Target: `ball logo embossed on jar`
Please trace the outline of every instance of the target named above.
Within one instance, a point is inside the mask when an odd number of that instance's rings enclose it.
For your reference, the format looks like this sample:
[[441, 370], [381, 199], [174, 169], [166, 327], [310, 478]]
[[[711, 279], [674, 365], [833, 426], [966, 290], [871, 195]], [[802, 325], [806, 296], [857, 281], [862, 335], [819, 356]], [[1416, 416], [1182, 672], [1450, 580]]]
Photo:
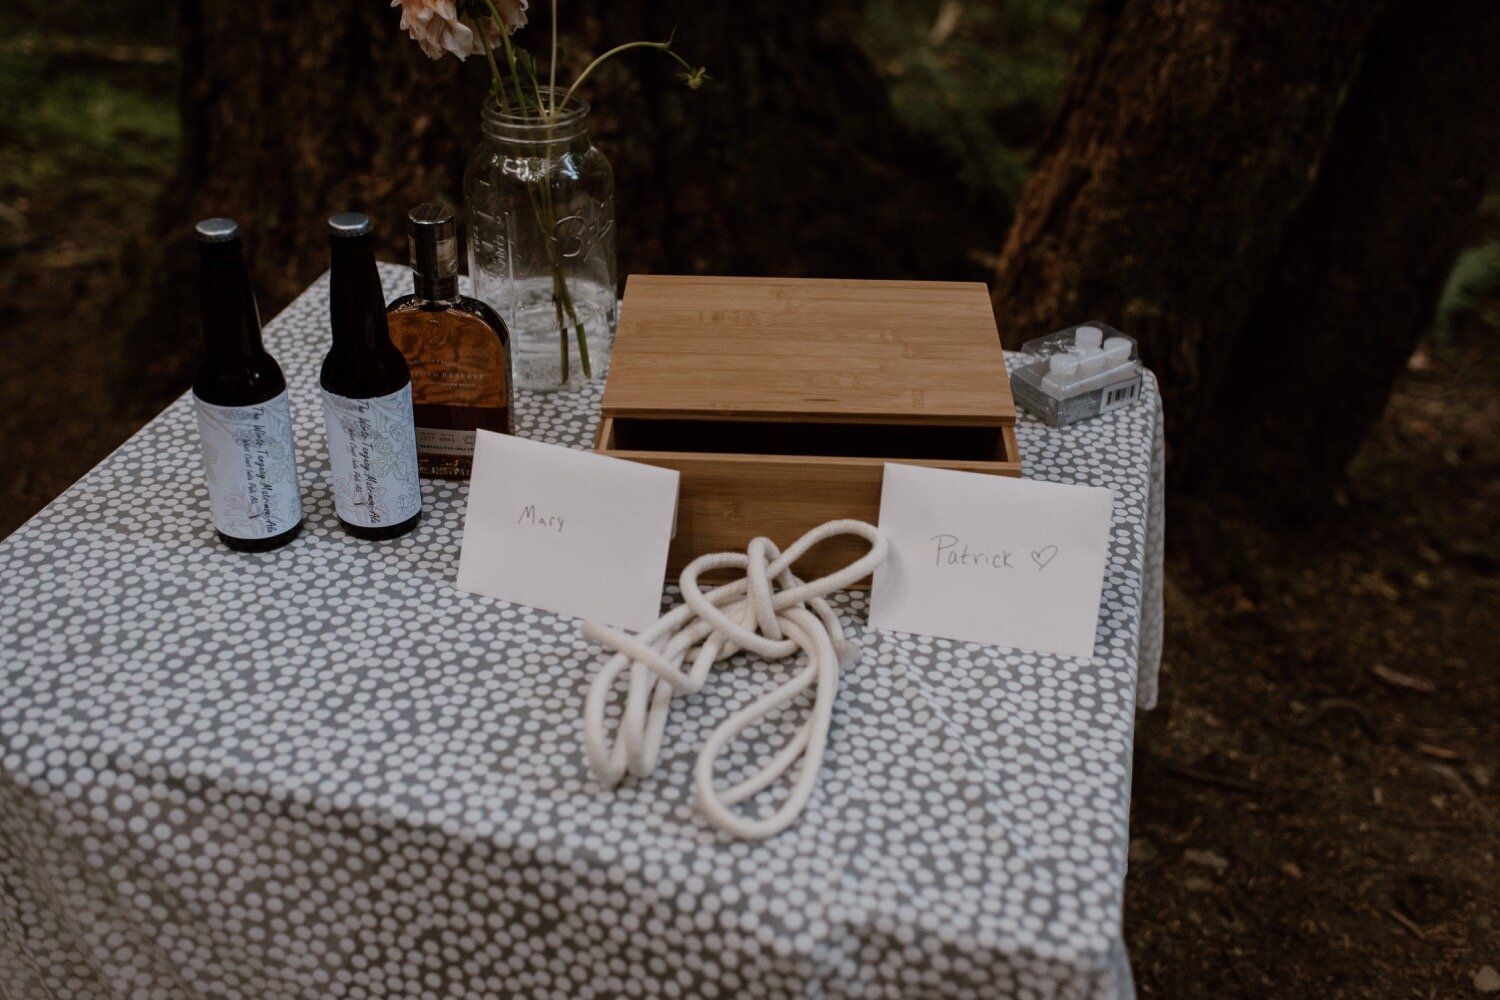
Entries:
[[570, 260], [586, 256], [614, 234], [613, 210], [590, 217], [578, 214], [559, 219], [553, 228], [553, 238], [561, 258]]

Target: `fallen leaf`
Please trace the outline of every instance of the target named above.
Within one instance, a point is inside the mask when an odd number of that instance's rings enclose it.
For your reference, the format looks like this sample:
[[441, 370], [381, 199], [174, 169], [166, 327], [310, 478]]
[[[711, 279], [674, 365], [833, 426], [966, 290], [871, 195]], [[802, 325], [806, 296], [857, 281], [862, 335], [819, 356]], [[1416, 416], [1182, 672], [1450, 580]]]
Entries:
[[1374, 664], [1371, 669], [1377, 678], [1392, 686], [1429, 694], [1435, 690], [1435, 685], [1426, 679], [1413, 676], [1387, 667], [1381, 664]]
[[1461, 754], [1446, 748], [1423, 742], [1415, 744], [1414, 749], [1422, 754], [1442, 760], [1457, 760]]
[[1494, 966], [1486, 965], [1475, 972], [1473, 976], [1474, 989], [1483, 994], [1489, 994], [1500, 992], [1500, 973]]
[[1188, 849], [1184, 851], [1183, 858], [1188, 863], [1205, 867], [1211, 868], [1216, 872], [1222, 873], [1229, 865], [1228, 860], [1216, 852], [1209, 850]]
[[1387, 909], [1387, 913], [1416, 937], [1420, 939], [1425, 939], [1425, 933], [1420, 926], [1396, 909]]
[[954, 0], [943, 4], [929, 33], [929, 41], [934, 46], [939, 46], [946, 42], [958, 26], [962, 13], [962, 5]]
[[1294, 862], [1288, 861], [1281, 866], [1283, 872], [1290, 877], [1295, 879], [1299, 879], [1303, 878], [1303, 873], [1299, 866]]

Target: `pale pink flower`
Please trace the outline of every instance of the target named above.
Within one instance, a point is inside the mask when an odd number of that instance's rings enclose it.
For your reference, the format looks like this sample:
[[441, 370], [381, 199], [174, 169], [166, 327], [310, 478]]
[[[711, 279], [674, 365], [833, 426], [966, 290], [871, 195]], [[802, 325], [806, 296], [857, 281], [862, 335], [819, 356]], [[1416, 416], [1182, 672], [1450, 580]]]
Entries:
[[[483, 43], [472, 28], [461, 19], [454, 0], [392, 0], [391, 6], [402, 8], [400, 28], [419, 44], [424, 53], [433, 59], [439, 59], [446, 51], [461, 59], [483, 53]], [[505, 30], [512, 32], [525, 25], [528, 0], [495, 0], [494, 6], [505, 23]], [[488, 17], [482, 20], [493, 38], [498, 36], [498, 31]]]
[[527, 24], [527, 13], [529, 5], [529, 0], [494, 0], [494, 6], [504, 24], [505, 30], [512, 34]]

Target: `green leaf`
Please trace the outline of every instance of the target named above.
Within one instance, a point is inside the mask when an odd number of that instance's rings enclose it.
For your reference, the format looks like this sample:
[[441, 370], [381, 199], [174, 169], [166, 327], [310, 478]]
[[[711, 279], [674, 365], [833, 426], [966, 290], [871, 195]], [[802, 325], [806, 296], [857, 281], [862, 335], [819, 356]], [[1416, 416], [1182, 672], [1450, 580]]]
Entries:
[[543, 104], [535, 61], [529, 52], [523, 49], [517, 48], [515, 54], [517, 71], [522, 85], [522, 89], [527, 98], [529, 103], [534, 101], [538, 111]]

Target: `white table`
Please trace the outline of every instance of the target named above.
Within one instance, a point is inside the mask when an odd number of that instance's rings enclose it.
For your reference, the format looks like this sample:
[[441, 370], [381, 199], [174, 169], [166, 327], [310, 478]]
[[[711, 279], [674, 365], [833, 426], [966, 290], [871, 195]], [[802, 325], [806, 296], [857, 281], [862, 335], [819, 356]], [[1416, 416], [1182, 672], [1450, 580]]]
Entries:
[[[357, 541], [337, 529], [327, 482], [316, 372], [327, 341], [325, 277], [267, 327], [267, 341], [290, 382], [309, 523], [295, 543], [269, 555], [234, 554], [217, 545], [207, 520], [190, 406], [180, 399], [0, 546], [0, 992], [12, 998], [741, 997], [1118, 997], [1133, 992], [1120, 931], [1135, 706], [1152, 704], [1160, 649], [1161, 413], [1153, 379], [1142, 404], [1061, 432], [1023, 418], [1018, 433], [1028, 476], [1114, 488], [1115, 524], [1094, 659], [1076, 660], [852, 629], [865, 654], [842, 678], [821, 784], [797, 825], [767, 842], [734, 842], [708, 828], [692, 804], [689, 775], [696, 747], [725, 713], [771, 684], [786, 664], [723, 671], [707, 691], [675, 709], [661, 766], [650, 780], [607, 793], [590, 780], [581, 747], [581, 700], [599, 659], [568, 619], [454, 590], [465, 486], [424, 483], [425, 517], [412, 535], [382, 544]], [[583, 448], [592, 439], [598, 389], [522, 400], [519, 433]], [[836, 605], [848, 621], [863, 622], [864, 596], [842, 595]], [[407, 290], [405, 269], [385, 267], [388, 295]], [[771, 738], [783, 739], [801, 717], [794, 712]], [[764, 749], [750, 742], [737, 767]]]

